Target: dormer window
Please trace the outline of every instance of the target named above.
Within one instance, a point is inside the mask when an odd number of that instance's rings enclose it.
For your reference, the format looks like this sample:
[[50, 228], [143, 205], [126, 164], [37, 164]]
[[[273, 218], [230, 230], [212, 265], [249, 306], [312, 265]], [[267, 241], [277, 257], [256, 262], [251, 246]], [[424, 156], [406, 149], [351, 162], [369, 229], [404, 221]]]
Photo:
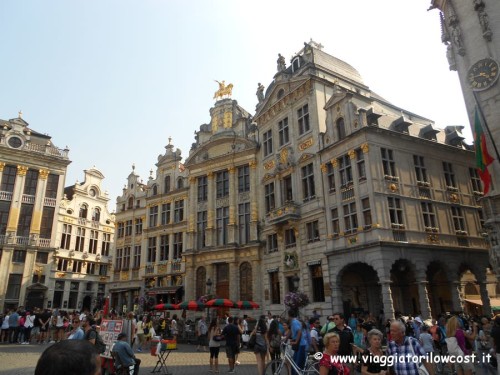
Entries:
[[183, 188], [183, 180], [180, 176], [180, 178], [178, 178], [177, 183], [177, 188], [179, 189]]
[[88, 214], [88, 208], [85, 204], [80, 207], [79, 215], [79, 219], [80, 218], [86, 219]]
[[336, 123], [336, 128], [337, 136], [339, 141], [345, 138], [346, 136], [344, 119], [343, 118], [339, 118]]
[[158, 195], [158, 189], [157, 185], [154, 185], [152, 188], [152, 195], [154, 196]]
[[293, 72], [297, 71], [300, 67], [300, 59], [301, 58], [297, 57], [293, 59], [292, 64], [292, 72]]

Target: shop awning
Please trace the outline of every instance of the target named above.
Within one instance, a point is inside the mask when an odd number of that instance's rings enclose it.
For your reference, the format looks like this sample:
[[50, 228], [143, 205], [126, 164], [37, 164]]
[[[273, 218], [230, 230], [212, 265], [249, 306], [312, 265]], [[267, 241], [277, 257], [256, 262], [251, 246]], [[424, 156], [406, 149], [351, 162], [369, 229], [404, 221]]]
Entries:
[[[500, 310], [500, 299], [494, 298], [490, 298], [490, 305], [493, 310]], [[482, 306], [483, 304], [481, 299], [464, 299], [464, 301], [470, 303]]]
[[170, 286], [172, 287], [153, 288], [146, 291], [147, 295], [169, 294], [174, 294], [183, 286]]

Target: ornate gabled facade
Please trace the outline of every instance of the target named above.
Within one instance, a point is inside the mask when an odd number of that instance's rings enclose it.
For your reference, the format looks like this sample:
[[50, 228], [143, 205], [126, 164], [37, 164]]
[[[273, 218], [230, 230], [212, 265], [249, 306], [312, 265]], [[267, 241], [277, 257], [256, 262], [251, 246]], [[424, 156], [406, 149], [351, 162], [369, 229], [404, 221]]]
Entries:
[[62, 197], [67, 166], [70, 162], [67, 149], [60, 149], [54, 146], [50, 136], [38, 133], [30, 128], [28, 123], [22, 119], [20, 113], [18, 118], [7, 120], [0, 120], [0, 289], [0, 309], [14, 308], [20, 305], [43, 308], [49, 307], [51, 298], [49, 288], [53, 270], [52, 257], [57, 246], [56, 237], [57, 208]]
[[102, 308], [106, 291], [106, 284], [109, 280], [109, 270], [111, 266], [114, 247], [115, 217], [108, 211], [108, 203], [110, 199], [102, 186], [104, 175], [95, 168], [83, 171], [85, 175], [82, 183], [78, 182], [64, 189], [65, 194], [59, 205], [56, 242], [58, 246], [53, 255], [53, 268], [49, 280], [50, 307], [66, 309], [76, 309], [82, 311], [92, 311], [96, 308]]
[[[252, 125], [250, 115], [232, 99], [221, 99], [210, 110], [211, 122], [200, 127], [197, 136], [185, 165], [189, 175], [189, 185], [187, 243], [185, 254], [187, 279], [186, 299], [196, 299], [209, 294], [234, 300], [254, 300], [260, 303], [262, 294], [260, 279], [260, 244], [258, 235], [258, 185], [256, 151], [257, 151], [256, 130]], [[213, 282], [213, 288], [209, 290], [210, 284], [209, 280]]]
[[[462, 89], [471, 127], [474, 133], [481, 132], [484, 136], [484, 144], [479, 139], [475, 145], [478, 151], [479, 166], [483, 165], [483, 175], [488, 179], [488, 172], [491, 176], [491, 185], [489, 191], [482, 201], [486, 222], [486, 227], [491, 244], [490, 261], [496, 275], [500, 278], [500, 118], [500, 85], [498, 81], [500, 54], [500, 2], [492, 0], [475, 0], [463, 1], [441, 0], [431, 0], [431, 8], [440, 10], [441, 30], [441, 40], [446, 46], [446, 52], [450, 70], [457, 71]], [[492, 160], [488, 161], [487, 153], [491, 156]]]

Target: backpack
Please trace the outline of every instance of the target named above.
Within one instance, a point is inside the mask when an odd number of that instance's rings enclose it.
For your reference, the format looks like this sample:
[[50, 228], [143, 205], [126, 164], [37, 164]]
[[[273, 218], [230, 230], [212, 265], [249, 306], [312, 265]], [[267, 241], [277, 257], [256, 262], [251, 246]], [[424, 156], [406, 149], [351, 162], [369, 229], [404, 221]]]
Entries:
[[85, 336], [86, 340], [88, 340], [92, 331], [95, 332], [96, 335], [95, 340], [95, 344], [94, 344], [97, 350], [100, 354], [104, 353], [106, 350], [106, 345], [102, 339], [102, 338], [98, 332], [94, 329], [91, 329], [91, 330], [87, 332]]

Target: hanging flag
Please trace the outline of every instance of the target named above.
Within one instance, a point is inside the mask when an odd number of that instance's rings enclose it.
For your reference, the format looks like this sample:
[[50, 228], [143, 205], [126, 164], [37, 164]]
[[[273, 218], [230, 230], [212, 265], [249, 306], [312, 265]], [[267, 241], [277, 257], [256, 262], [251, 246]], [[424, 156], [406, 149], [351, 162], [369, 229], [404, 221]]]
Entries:
[[488, 152], [487, 147], [486, 138], [482, 126], [477, 107], [476, 106], [475, 113], [474, 136], [474, 140], [476, 156], [476, 166], [478, 170], [479, 174], [484, 186], [484, 194], [488, 194], [491, 182], [491, 176], [487, 168], [494, 160]]

